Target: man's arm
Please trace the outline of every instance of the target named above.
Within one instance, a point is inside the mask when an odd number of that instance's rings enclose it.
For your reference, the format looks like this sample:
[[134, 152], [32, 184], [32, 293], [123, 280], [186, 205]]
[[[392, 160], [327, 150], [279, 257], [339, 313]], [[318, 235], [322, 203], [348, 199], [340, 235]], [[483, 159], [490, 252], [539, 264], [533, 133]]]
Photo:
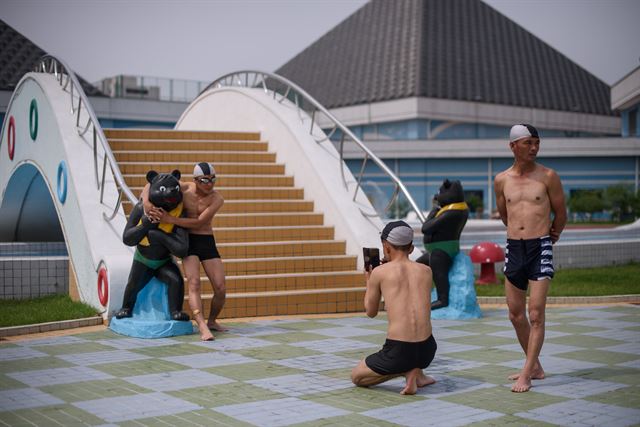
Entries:
[[[148, 182], [144, 187], [140, 195], [140, 199], [142, 200], [145, 214], [154, 222], [160, 222], [160, 218], [162, 214], [162, 208], [158, 208], [149, 201], [149, 191], [150, 185]], [[189, 189], [189, 183], [185, 182], [179, 181], [180, 188], [182, 193], [183, 193]]]
[[373, 318], [378, 314], [381, 297], [381, 280], [379, 271], [374, 270], [365, 273], [367, 281], [366, 286], [366, 290], [364, 302], [365, 309], [367, 316]]
[[123, 232], [123, 242], [129, 246], [136, 246], [148, 233], [150, 231], [157, 227], [157, 224], [153, 224], [146, 216], [143, 211], [142, 205], [139, 202], [133, 209], [129, 216], [127, 223]]
[[160, 222], [161, 209], [153, 205], [149, 200], [149, 191], [150, 185], [148, 182], [143, 189], [140, 195], [140, 200], [141, 200], [145, 215], [154, 223]]
[[197, 218], [177, 217], [173, 217], [164, 211], [160, 219], [161, 222], [174, 224], [181, 227], [194, 229], [195, 228], [199, 228], [205, 225], [210, 225], [214, 216], [224, 203], [224, 199], [218, 192], [214, 192], [214, 196], [211, 203]]
[[506, 200], [504, 194], [504, 177], [502, 173], [501, 173], [496, 176], [494, 183], [494, 190], [496, 201], [497, 208], [500, 215], [501, 219], [505, 226], [509, 225], [508, 224], [508, 218], [506, 204]]
[[559, 176], [555, 171], [550, 170], [549, 175], [549, 179], [547, 188], [552, 212], [553, 212], [554, 216], [550, 231], [550, 236], [553, 243], [557, 242], [567, 222], [567, 215], [564, 192], [562, 186]]

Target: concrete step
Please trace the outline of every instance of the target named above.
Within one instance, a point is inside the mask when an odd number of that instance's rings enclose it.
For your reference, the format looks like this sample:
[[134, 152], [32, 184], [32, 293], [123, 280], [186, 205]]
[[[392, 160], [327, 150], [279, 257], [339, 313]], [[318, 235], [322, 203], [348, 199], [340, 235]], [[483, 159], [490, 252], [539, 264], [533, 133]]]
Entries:
[[213, 220], [213, 228], [230, 227], [246, 227], [269, 226], [281, 226], [290, 225], [294, 226], [307, 225], [323, 225], [323, 214], [312, 212], [298, 212], [294, 213], [237, 213], [233, 214], [217, 213]]
[[[350, 271], [312, 272], [286, 273], [278, 273], [226, 276], [226, 285], [227, 295], [236, 293], [255, 292], [294, 291], [320, 289], [335, 289], [347, 287], [357, 287], [366, 285], [364, 272], [352, 270]], [[213, 288], [206, 275], [201, 275], [201, 292], [204, 294], [213, 294]]]
[[[245, 317], [329, 313], [364, 312], [364, 297], [366, 289], [363, 285], [356, 287], [342, 287], [338, 289], [307, 289], [295, 291], [283, 291], [235, 293], [227, 294], [225, 306], [219, 316], [220, 319]], [[210, 310], [212, 294], [202, 294], [203, 312], [207, 316]], [[185, 299], [183, 309], [190, 314], [188, 303]]]
[[[220, 175], [217, 169], [217, 175], [216, 187], [291, 187], [295, 184], [292, 176], [264, 175], [259, 175], [255, 174], [249, 175]], [[123, 175], [128, 186], [133, 187], [141, 187], [147, 184], [146, 173], [132, 174]], [[193, 169], [193, 164], [187, 173], [182, 174], [181, 180], [186, 181], [192, 181], [193, 177], [191, 173]]]
[[[255, 258], [222, 259], [226, 276], [237, 276], [263, 274], [308, 273], [313, 272], [331, 272], [355, 270], [357, 257], [348, 255], [308, 256], [296, 256], [287, 257]], [[205, 272], [201, 264], [200, 267], [200, 274], [204, 276]]]
[[[219, 212], [222, 213], [265, 213], [269, 212], [273, 213], [278, 212], [313, 212], [314, 209], [313, 202], [301, 200], [227, 200]], [[126, 199], [122, 204], [125, 214], [128, 216], [132, 209], [131, 203]]]
[[167, 129], [111, 129], [103, 129], [105, 136], [109, 139], [113, 138], [120, 139], [158, 139], [203, 140], [260, 141], [260, 132], [238, 132], [216, 131], [190, 131]]
[[158, 139], [118, 139], [110, 138], [109, 143], [113, 151], [126, 150], [161, 151], [240, 151], [266, 152], [268, 149], [268, 143], [264, 141], [233, 141], [211, 140], [191, 140], [169, 139], [162, 140]]
[[303, 240], [333, 240], [334, 236], [334, 228], [326, 226], [279, 226], [275, 227], [249, 227], [227, 228], [214, 229], [214, 234], [217, 242], [223, 243], [240, 242], [280, 241]]
[[146, 162], [151, 163], [168, 162], [183, 163], [188, 162], [192, 164], [203, 162], [213, 163], [217, 170], [218, 163], [275, 163], [276, 157], [275, 153], [263, 152], [234, 151], [154, 151], [129, 150], [125, 151], [113, 151], [115, 159], [119, 162]]
[[300, 256], [312, 256], [335, 255], [345, 254], [346, 245], [346, 241], [330, 240], [309, 240], [305, 241], [286, 241], [264, 242], [246, 242], [216, 243], [223, 259], [252, 258], [266, 258]]
[[[284, 165], [280, 164], [266, 163], [218, 163], [214, 165], [217, 175], [284, 175], [285, 169]], [[119, 162], [119, 167], [123, 175], [132, 174], [145, 174], [150, 170], [168, 173], [175, 169], [191, 173], [193, 172], [194, 162], [156, 162], [152, 163], [146, 162]]]
[[293, 212], [312, 212], [314, 208], [312, 201], [284, 200], [267, 200], [263, 201], [257, 200], [231, 200], [226, 202], [220, 212], [223, 213], [240, 213]]
[[[235, 188], [229, 187], [219, 187], [216, 182], [216, 188], [224, 198], [226, 200], [277, 200], [300, 200], [304, 198], [304, 193], [303, 189], [295, 188], [278, 188], [258, 187], [260, 188], [240, 187]], [[143, 187], [129, 187], [138, 198], [142, 191]]]

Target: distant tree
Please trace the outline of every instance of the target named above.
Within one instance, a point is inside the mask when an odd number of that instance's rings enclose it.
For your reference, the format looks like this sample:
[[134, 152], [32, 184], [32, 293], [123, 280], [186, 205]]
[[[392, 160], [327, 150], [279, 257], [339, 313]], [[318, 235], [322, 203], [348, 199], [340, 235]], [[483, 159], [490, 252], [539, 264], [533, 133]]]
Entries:
[[611, 209], [613, 218], [614, 220], [619, 222], [628, 219], [634, 215], [633, 208], [635, 204], [635, 199], [637, 198], [630, 186], [623, 184], [615, 184], [617, 185], [610, 186], [605, 189], [605, 197]]
[[398, 196], [393, 203], [390, 208], [388, 213], [389, 217], [393, 217], [396, 219], [400, 219], [405, 218], [411, 209], [410, 205], [408, 201], [404, 199], [400, 199], [400, 196]]
[[597, 191], [577, 191], [570, 196], [569, 203], [569, 209], [574, 214], [582, 213], [586, 215], [588, 221], [590, 221], [594, 213], [603, 211], [605, 209], [606, 205], [601, 192]]
[[465, 201], [469, 207], [469, 211], [473, 213], [480, 214], [482, 213], [483, 209], [483, 199], [476, 194], [472, 193], [471, 194], [467, 194], [465, 198]]

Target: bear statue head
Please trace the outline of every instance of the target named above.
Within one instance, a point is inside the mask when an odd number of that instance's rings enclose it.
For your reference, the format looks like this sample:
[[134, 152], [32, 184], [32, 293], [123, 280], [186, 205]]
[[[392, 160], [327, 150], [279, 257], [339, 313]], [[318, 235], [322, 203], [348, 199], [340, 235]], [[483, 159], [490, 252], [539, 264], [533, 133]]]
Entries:
[[437, 195], [435, 197], [440, 207], [443, 207], [450, 204], [465, 201], [463, 188], [459, 180], [451, 181], [445, 179], [442, 184]]
[[164, 173], [159, 173], [153, 170], [152, 170], [147, 173], [146, 178], [150, 184], [149, 193], [149, 201], [157, 207], [161, 207], [168, 212], [174, 209], [182, 202], [183, 196], [180, 187], [179, 181], [181, 174], [179, 170], [173, 170], [170, 174]]

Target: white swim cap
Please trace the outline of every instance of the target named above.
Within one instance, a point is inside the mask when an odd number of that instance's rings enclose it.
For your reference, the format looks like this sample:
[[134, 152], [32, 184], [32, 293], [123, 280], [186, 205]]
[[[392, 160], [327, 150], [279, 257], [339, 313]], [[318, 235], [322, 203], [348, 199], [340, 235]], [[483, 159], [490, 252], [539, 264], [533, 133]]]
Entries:
[[517, 124], [512, 127], [510, 131], [510, 142], [514, 142], [520, 139], [532, 137], [539, 138], [538, 132], [536, 128], [529, 124]]
[[412, 243], [414, 234], [413, 230], [406, 222], [402, 221], [394, 221], [387, 224], [384, 228], [381, 234], [381, 239], [385, 240], [393, 245], [398, 246], [404, 246], [410, 243]]
[[195, 177], [207, 175], [208, 176], [212, 175], [215, 176], [215, 170], [212, 164], [206, 162], [203, 162], [196, 164], [193, 171], [193, 176]]

